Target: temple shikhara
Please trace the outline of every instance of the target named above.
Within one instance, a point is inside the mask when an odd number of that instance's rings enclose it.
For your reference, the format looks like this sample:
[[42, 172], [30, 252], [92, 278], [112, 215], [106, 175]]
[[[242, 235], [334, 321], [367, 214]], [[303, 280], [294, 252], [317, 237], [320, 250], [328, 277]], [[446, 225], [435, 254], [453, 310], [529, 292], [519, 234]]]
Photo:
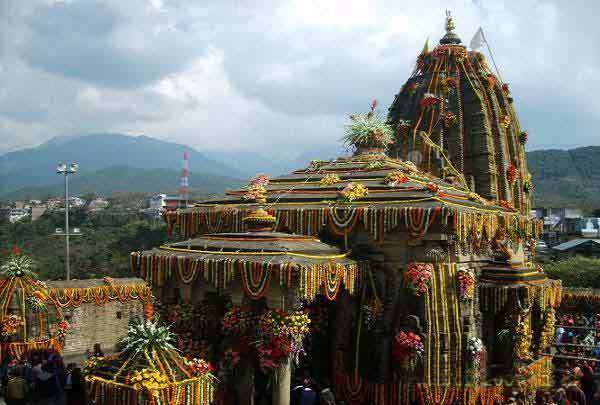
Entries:
[[[552, 364], [549, 350], [555, 334], [555, 310], [561, 301], [561, 283], [547, 278], [534, 256], [534, 245], [542, 231], [542, 224], [529, 216], [532, 186], [525, 156], [526, 132], [520, 127], [509, 88], [490, 68], [482, 52], [468, 50], [454, 31], [454, 20], [448, 15], [445, 35], [431, 51], [427, 45], [417, 57], [415, 69], [394, 99], [387, 115], [380, 113], [375, 101], [365, 113], [350, 116], [343, 140], [354, 153], [329, 161], [312, 161], [289, 174], [278, 177], [257, 176], [245, 187], [166, 215], [169, 230], [179, 236], [181, 241], [130, 254], [133, 271], [153, 289], [154, 307], [146, 305], [147, 292], [141, 287], [127, 287], [127, 295], [149, 319], [127, 330], [126, 347], [120, 355], [91, 364], [88, 380], [99, 403], [156, 404], [253, 404], [258, 395], [276, 405], [288, 405], [294, 382], [308, 373], [320, 381], [329, 381], [338, 399], [348, 404], [500, 404], [510, 390], [530, 391], [551, 385]], [[62, 286], [42, 285], [14, 274], [1, 285], [13, 288], [3, 296], [5, 319], [10, 306], [20, 307], [13, 289], [39, 291], [39, 300], [53, 306], [58, 320], [64, 320], [64, 308], [95, 299]], [[51, 329], [42, 334], [43, 319], [31, 326], [43, 344], [69, 346], [69, 337]], [[126, 289], [109, 280], [104, 289]], [[154, 323], [153, 318], [170, 325], [170, 329]]]

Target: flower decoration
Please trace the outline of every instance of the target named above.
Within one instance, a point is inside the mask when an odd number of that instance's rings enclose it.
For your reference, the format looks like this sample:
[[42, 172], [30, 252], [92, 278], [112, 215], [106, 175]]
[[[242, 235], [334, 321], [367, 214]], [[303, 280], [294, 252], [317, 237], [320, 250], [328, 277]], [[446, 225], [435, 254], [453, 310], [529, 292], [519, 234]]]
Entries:
[[328, 174], [321, 178], [320, 183], [321, 186], [328, 186], [341, 182], [341, 178], [336, 174]]
[[438, 104], [441, 102], [441, 99], [435, 95], [431, 93], [425, 93], [419, 104], [422, 109], [424, 109], [430, 106]]
[[19, 277], [27, 277], [35, 279], [37, 278], [37, 275], [34, 273], [35, 263], [31, 258], [25, 255], [21, 255], [19, 250], [17, 254], [13, 253], [9, 259], [0, 268], [0, 275], [2, 278]]
[[407, 175], [400, 171], [395, 171], [390, 173], [389, 173], [385, 176], [384, 181], [387, 185], [392, 187], [396, 187], [400, 184], [405, 183], [409, 181], [409, 177]]
[[513, 203], [509, 201], [505, 200], [500, 200], [499, 203], [500, 207], [501, 207], [508, 210], [513, 210], [515, 209]]
[[409, 129], [412, 125], [410, 120], [406, 120], [400, 119], [398, 122], [396, 129], [397, 129], [397, 135], [402, 136], [407, 134]]
[[203, 359], [194, 358], [189, 364], [189, 368], [192, 373], [197, 376], [200, 376], [215, 372], [215, 367], [209, 362]]
[[253, 324], [255, 317], [253, 313], [239, 306], [232, 306], [222, 319], [222, 326], [226, 334], [233, 335], [243, 335], [247, 333]]
[[29, 296], [28, 296], [26, 301], [28, 306], [31, 311], [35, 313], [39, 313], [44, 311], [46, 310], [46, 306], [44, 302], [37, 296], [33, 294]]
[[469, 192], [468, 195], [468, 199], [471, 201], [476, 202], [481, 204], [485, 204], [486, 202], [486, 200], [477, 193], [473, 192]]
[[70, 326], [69, 322], [65, 320], [62, 320], [58, 323], [57, 328], [57, 333], [58, 337], [60, 340], [64, 340], [67, 334], [67, 332], [70, 328]]
[[523, 191], [528, 194], [530, 194], [534, 191], [534, 187], [532, 181], [529, 179], [528, 179], [523, 182]]
[[554, 340], [555, 334], [555, 327], [556, 317], [555, 310], [551, 307], [545, 310], [544, 318], [544, 322], [542, 330], [540, 337], [540, 341], [538, 351], [545, 351], [550, 348]]
[[412, 332], [399, 331], [395, 336], [393, 352], [393, 356], [400, 364], [403, 369], [414, 370], [418, 363], [424, 352], [424, 346], [420, 336]]
[[409, 264], [406, 273], [404, 274], [404, 278], [408, 284], [410, 288], [416, 296], [420, 296], [426, 292], [430, 283], [433, 271], [433, 265], [430, 263], [422, 263], [414, 262]]
[[16, 334], [19, 328], [24, 325], [23, 319], [17, 315], [13, 314], [6, 316], [2, 319], [1, 326], [1, 332], [2, 336], [11, 336]]
[[483, 356], [484, 348], [482, 340], [474, 336], [468, 337], [467, 344], [468, 366], [472, 376], [474, 372], [475, 372], [481, 368], [481, 364]]
[[507, 180], [511, 183], [513, 183], [517, 181], [520, 177], [520, 173], [518, 169], [515, 164], [511, 164], [507, 169], [506, 172]]
[[494, 75], [492, 74], [487, 74], [487, 83], [489, 88], [493, 88], [494, 87], [496, 83], [496, 79]]
[[384, 307], [382, 302], [379, 298], [375, 296], [369, 300], [366, 304], [362, 306], [363, 317], [363, 321], [366, 326], [370, 330], [374, 327], [375, 323], [380, 319], [383, 314]]
[[130, 325], [128, 331], [127, 336], [121, 341], [124, 345], [123, 352], [149, 350], [155, 347], [158, 347], [162, 349], [175, 349], [172, 343], [174, 336], [168, 327], [159, 325], [157, 322], [150, 320], [144, 320], [144, 321]]
[[411, 83], [407, 88], [410, 95], [414, 95], [416, 92], [421, 86], [421, 84], [420, 83], [415, 81], [416, 82]]
[[352, 202], [359, 199], [363, 198], [368, 195], [368, 189], [364, 184], [352, 182], [347, 185], [340, 193], [341, 199], [345, 202]]
[[459, 270], [457, 273], [457, 286], [459, 298], [462, 301], [468, 301], [473, 299], [475, 290], [475, 279], [473, 275], [470, 271], [464, 270]]
[[144, 369], [140, 371], [134, 371], [130, 379], [133, 389], [137, 391], [145, 390], [153, 397], [158, 397], [160, 391], [164, 389], [168, 386], [168, 381], [167, 376], [156, 370], [148, 369]]
[[443, 119], [444, 126], [445, 128], [449, 128], [452, 126], [456, 123], [457, 119], [456, 115], [453, 112], [449, 111], [448, 111], [444, 114]]
[[386, 117], [378, 113], [375, 109], [378, 101], [374, 100], [368, 113], [365, 114], [349, 115], [350, 122], [345, 125], [345, 133], [342, 139], [346, 146], [355, 148], [364, 147], [375, 147], [386, 148], [389, 144], [393, 143], [393, 136], [394, 132], [392, 126], [389, 125]]
[[454, 89], [458, 87], [458, 80], [454, 77], [446, 77], [448, 78], [444, 79], [443, 83], [446, 87]]
[[269, 183], [269, 177], [265, 175], [258, 175], [251, 180], [248, 184], [246, 193], [241, 197], [245, 200], [254, 200], [259, 203], [263, 203], [266, 202], [265, 194], [267, 193], [266, 187]]
[[511, 122], [510, 116], [507, 114], [503, 114], [500, 118], [499, 123], [502, 128], [506, 129], [510, 126]]
[[426, 186], [427, 190], [428, 190], [432, 193], [437, 194], [440, 190], [439, 185], [435, 184], [437, 183], [429, 182]]
[[510, 90], [509, 85], [508, 83], [503, 83], [502, 85], [502, 89], [505, 95], [509, 95], [510, 94]]
[[527, 361], [531, 359], [531, 349], [532, 333], [528, 318], [525, 318], [518, 323], [515, 332], [515, 356], [517, 360], [523, 361]]
[[527, 132], [524, 131], [519, 134], [519, 142], [524, 145], [525, 144], [527, 143], [529, 137]]

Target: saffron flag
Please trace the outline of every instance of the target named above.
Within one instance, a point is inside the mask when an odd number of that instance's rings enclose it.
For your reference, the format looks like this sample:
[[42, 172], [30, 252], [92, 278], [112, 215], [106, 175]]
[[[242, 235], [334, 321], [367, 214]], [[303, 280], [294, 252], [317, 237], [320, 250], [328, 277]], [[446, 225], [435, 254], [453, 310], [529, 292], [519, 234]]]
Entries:
[[482, 47], [485, 42], [486, 42], [485, 37], [483, 31], [481, 27], [479, 27], [472, 39], [470, 43], [470, 48], [473, 50], [477, 50]]

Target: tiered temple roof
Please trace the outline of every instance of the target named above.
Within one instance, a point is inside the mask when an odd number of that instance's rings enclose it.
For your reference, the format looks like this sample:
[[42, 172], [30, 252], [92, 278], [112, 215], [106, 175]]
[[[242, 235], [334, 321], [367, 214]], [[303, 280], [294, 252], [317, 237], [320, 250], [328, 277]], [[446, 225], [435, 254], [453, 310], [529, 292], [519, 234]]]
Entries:
[[[317, 235], [325, 228], [337, 235], [349, 234], [356, 225], [363, 226], [376, 240], [382, 240], [388, 232], [404, 226], [411, 236], [423, 236], [432, 225], [441, 224], [462, 243], [476, 243], [492, 240], [498, 227], [504, 227], [512, 237], [537, 236], [541, 230], [538, 222], [517, 212], [508, 202], [501, 206], [474, 193], [464, 186], [456, 176], [449, 176], [443, 180], [419, 169], [413, 163], [387, 157], [381, 152], [360, 151], [353, 156], [329, 161], [314, 161], [307, 167], [273, 179], [265, 187], [266, 209], [278, 219], [275, 229], [309, 235]], [[168, 214], [167, 219], [170, 228], [176, 227], [186, 238], [205, 233], [246, 231], [242, 218], [259, 205], [254, 199], [248, 197], [248, 189], [229, 191], [225, 196], [202, 202], [191, 208]], [[366, 188], [367, 194], [354, 199], [343, 197], [347, 190], [358, 183]]]
[[468, 50], [454, 32], [454, 23], [450, 17], [447, 23], [447, 33], [431, 52], [426, 45], [418, 57], [414, 71], [395, 98], [389, 110], [388, 119], [396, 130], [397, 138], [395, 145], [390, 150], [390, 155], [417, 162], [420, 168], [442, 177], [463, 174], [466, 181], [472, 189], [487, 198], [498, 202], [502, 200], [509, 201], [525, 215], [530, 208], [531, 179], [527, 168], [524, 145], [527, 140], [527, 134], [520, 126], [514, 107], [508, 84], [504, 83], [491, 69], [482, 53]]

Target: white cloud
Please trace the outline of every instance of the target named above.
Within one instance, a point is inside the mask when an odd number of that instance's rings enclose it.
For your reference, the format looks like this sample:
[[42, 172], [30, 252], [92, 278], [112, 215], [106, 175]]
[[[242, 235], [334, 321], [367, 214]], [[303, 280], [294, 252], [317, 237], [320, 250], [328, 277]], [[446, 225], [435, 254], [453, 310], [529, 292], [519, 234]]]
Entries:
[[292, 150], [296, 152], [338, 142], [345, 113], [365, 109], [372, 98], [378, 98], [384, 109], [407, 78], [428, 35], [432, 47], [443, 33], [443, 11], [449, 7], [456, 17], [458, 32], [466, 44], [479, 25], [484, 27], [504, 79], [510, 84], [523, 125], [532, 135], [532, 147], [573, 146], [596, 142], [594, 133], [600, 120], [600, 103], [595, 96], [600, 90], [600, 56], [596, 46], [600, 38], [595, 19], [600, 7], [590, 0], [576, 6], [556, 1], [534, 0], [506, 1], [430, 0], [416, 4], [394, 1], [321, 1], [297, 0], [276, 3], [268, 1], [220, 1], [194, 2], [167, 0], [30, 2], [0, 1], [0, 137], [8, 140], [0, 145], [0, 152], [33, 145], [56, 135], [111, 131], [148, 135], [185, 143], [203, 150]]

